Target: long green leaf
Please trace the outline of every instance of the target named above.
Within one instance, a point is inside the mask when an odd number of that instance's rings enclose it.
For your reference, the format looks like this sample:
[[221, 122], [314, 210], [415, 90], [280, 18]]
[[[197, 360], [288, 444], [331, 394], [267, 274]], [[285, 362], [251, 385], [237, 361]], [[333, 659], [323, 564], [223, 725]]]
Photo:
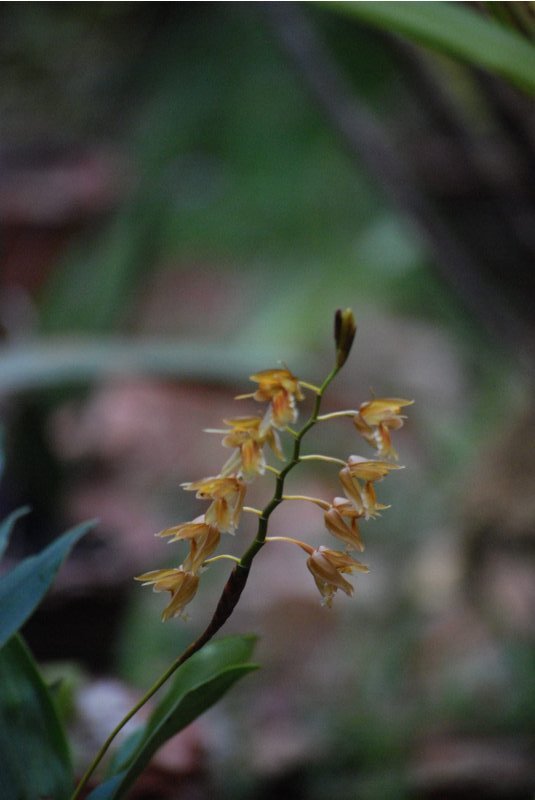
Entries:
[[249, 662], [252, 656], [256, 642], [256, 637], [252, 635], [244, 636], [227, 636], [210, 643], [203, 648], [179, 668], [168, 692], [158, 704], [148, 721], [147, 726], [148, 730], [153, 730], [167, 714], [171, 712], [181, 700], [186, 692], [199, 686], [230, 666], [240, 665]]
[[[242, 378], [255, 371], [260, 363], [275, 363], [280, 357], [280, 352], [272, 347], [255, 345], [253, 354], [248, 342], [222, 344], [209, 344], [196, 341], [184, 341], [138, 338], [130, 340], [111, 336], [107, 337], [81, 337], [66, 339], [62, 337], [48, 337], [30, 345], [17, 345], [5, 348], [0, 359], [0, 392], [12, 392], [46, 388], [67, 383], [85, 382], [102, 379], [109, 375], [130, 375], [139, 373], [190, 380], [209, 380], [225, 381]], [[294, 349], [286, 358], [297, 361], [303, 354]]]
[[13, 511], [0, 525], [0, 560], [3, 555], [7, 547], [14, 525], [18, 519], [26, 514], [31, 510], [26, 506]]
[[116, 773], [91, 793], [88, 800], [118, 800], [129, 788], [147, 765], [154, 754], [161, 746], [221, 698], [236, 681], [258, 667], [247, 662], [253, 652], [254, 637], [229, 637], [212, 643], [195, 655], [177, 671], [171, 689], [154, 711], [146, 726], [136, 731], [124, 744], [112, 764], [112, 768]]
[[95, 525], [95, 521], [89, 521], [79, 525], [64, 534], [38, 554], [25, 559], [8, 573], [0, 578], [0, 647], [12, 637], [30, 616], [50, 587], [62, 563], [75, 543], [80, 539]]
[[66, 740], [53, 703], [47, 688], [27, 647], [17, 634], [0, 651], [0, 797], [4, 800], [36, 800], [43, 798], [62, 800], [69, 797], [73, 781], [72, 770]]
[[120, 772], [132, 758], [137, 747], [141, 746], [144, 738], [159, 724], [163, 718], [173, 710], [188, 691], [196, 688], [230, 666], [242, 664], [250, 661], [256, 642], [256, 637], [249, 635], [225, 637], [210, 643], [181, 666], [174, 677], [167, 692], [155, 708], [145, 726], [135, 731], [124, 743], [116, 754], [110, 765], [110, 772]]
[[212, 679], [186, 694], [175, 709], [163, 719], [143, 742], [125, 770], [112, 777], [90, 794], [88, 800], [119, 800], [132, 785], [148, 764], [151, 758], [162, 745], [219, 700], [237, 680], [259, 667], [253, 664], [244, 664], [228, 668]]
[[509, 80], [518, 86], [530, 92], [535, 92], [535, 48], [524, 38], [511, 29], [502, 26], [471, 8], [469, 4], [445, 2], [370, 2], [366, 0], [359, 2], [342, 2], [334, 0], [328, 3], [322, 3], [325, 9], [341, 12], [375, 26], [399, 33], [425, 45], [487, 69]]

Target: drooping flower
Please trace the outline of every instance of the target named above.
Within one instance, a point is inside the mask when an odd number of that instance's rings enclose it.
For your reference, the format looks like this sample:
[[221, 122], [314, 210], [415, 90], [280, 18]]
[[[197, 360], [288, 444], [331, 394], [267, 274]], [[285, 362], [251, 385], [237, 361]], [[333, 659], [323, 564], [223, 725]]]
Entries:
[[337, 538], [344, 542], [347, 550], [357, 550], [361, 552], [364, 550], [364, 545], [360, 535], [358, 520], [360, 516], [356, 511], [353, 505], [342, 498], [335, 498], [332, 506], [324, 515], [325, 524], [329, 532]]
[[262, 424], [261, 430], [266, 429], [271, 426], [281, 430], [297, 421], [298, 414], [295, 402], [305, 399], [300, 387], [299, 380], [287, 369], [274, 369], [261, 371], [250, 376], [250, 380], [259, 384], [259, 388], [253, 394], [240, 395], [237, 399], [251, 397], [260, 402], [270, 402], [270, 406]]
[[200, 499], [209, 499], [214, 500], [204, 515], [204, 519], [207, 524], [215, 526], [221, 532], [234, 533], [238, 525], [244, 501], [246, 490], [246, 484], [240, 479], [235, 476], [217, 476], [203, 479], [199, 481], [181, 484], [186, 491], [196, 491], [196, 497]]
[[205, 516], [201, 515], [193, 520], [164, 530], [157, 535], [161, 537], [170, 537], [169, 542], [188, 541], [190, 546], [189, 553], [183, 564], [183, 569], [195, 574], [199, 571], [207, 557], [214, 551], [220, 542], [221, 534], [216, 526], [206, 523]]
[[357, 571], [368, 572], [368, 568], [363, 564], [345, 553], [320, 546], [307, 560], [307, 565], [323, 598], [322, 604], [330, 607], [336, 591], [340, 589], [348, 595], [352, 596], [354, 589], [351, 583], [344, 578], [343, 574], [350, 574]]
[[223, 421], [231, 428], [223, 430], [212, 429], [208, 431], [225, 435], [221, 443], [226, 447], [236, 448], [236, 452], [230, 457], [221, 470], [221, 476], [235, 475], [249, 481], [260, 475], [264, 474], [266, 465], [264, 453], [264, 444], [268, 445], [279, 459], [284, 460], [279, 437], [277, 431], [270, 426], [266, 428], [261, 417], [240, 417]]
[[379, 516], [381, 510], [390, 507], [377, 502], [375, 490], [372, 481], [366, 481], [362, 486], [357, 478], [352, 475], [349, 467], [344, 467], [339, 473], [340, 479], [344, 493], [355, 509], [358, 516], [368, 519]]
[[414, 401], [397, 398], [376, 398], [362, 404], [353, 419], [355, 425], [358, 431], [373, 448], [377, 450], [379, 456], [391, 457], [397, 459], [397, 454], [392, 445], [390, 431], [400, 429], [403, 425], [406, 417], [400, 413], [402, 408], [413, 404]]
[[152, 585], [155, 592], [168, 591], [171, 595], [171, 600], [162, 613], [162, 620], [165, 621], [175, 616], [184, 616], [184, 608], [195, 596], [199, 583], [199, 577], [191, 572], [186, 570], [182, 567], [150, 571], [134, 578], [146, 585]]

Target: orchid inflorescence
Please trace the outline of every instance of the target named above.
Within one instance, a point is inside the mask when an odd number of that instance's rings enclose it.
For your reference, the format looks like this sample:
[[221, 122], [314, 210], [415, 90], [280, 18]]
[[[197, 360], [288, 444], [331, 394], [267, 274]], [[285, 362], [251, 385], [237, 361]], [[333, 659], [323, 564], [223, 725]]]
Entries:
[[[175, 616], [185, 616], [184, 609], [196, 594], [201, 573], [212, 562], [227, 558], [248, 573], [251, 563], [258, 550], [267, 543], [282, 541], [296, 545], [307, 554], [307, 565], [322, 596], [322, 604], [330, 606], [338, 588], [348, 595], [353, 595], [353, 586], [344, 576], [369, 570], [351, 554], [364, 549], [359, 526], [361, 521], [376, 517], [387, 507], [377, 501], [375, 485], [392, 471], [400, 469], [390, 433], [402, 427], [405, 417], [401, 411], [413, 401], [396, 398], [374, 398], [361, 404], [358, 409], [319, 415], [323, 392], [346, 361], [356, 330], [353, 313], [349, 309], [335, 313], [336, 364], [331, 373], [320, 387], [301, 381], [287, 367], [260, 371], [249, 378], [259, 386], [252, 394], [240, 395], [237, 399], [251, 398], [267, 405], [263, 415], [245, 416], [224, 420], [226, 428], [209, 430], [223, 436], [222, 444], [233, 451], [217, 475], [181, 485], [185, 490], [196, 492], [196, 498], [210, 502], [204, 513], [193, 520], [165, 529], [157, 535], [173, 542], [188, 542], [189, 552], [179, 567], [150, 571], [135, 578], [158, 591], [169, 591], [171, 598], [162, 615], [163, 621]], [[344, 544], [343, 550], [322, 546], [316, 547], [288, 536], [267, 536], [268, 520], [273, 510], [284, 500], [302, 500], [314, 503], [324, 511], [324, 522], [327, 532]], [[350, 417], [358, 434], [377, 452], [377, 460], [351, 454], [345, 461], [325, 455], [300, 455], [300, 445], [304, 435], [313, 425], [338, 417]], [[289, 471], [306, 459], [340, 464], [339, 477], [344, 497], [336, 497], [330, 502], [318, 498], [284, 494], [284, 480]], [[217, 548], [223, 533], [235, 534], [243, 511], [255, 514], [260, 518], [256, 539], [241, 558], [228, 555], [211, 556]], [[247, 485], [267, 471], [276, 474], [276, 486], [272, 501], [262, 510], [244, 506]], [[297, 404], [305, 399], [304, 388], [316, 395], [312, 416], [298, 433], [292, 427], [298, 420]], [[286, 432], [293, 440], [293, 456], [285, 459], [279, 433]], [[264, 453], [268, 447], [284, 465], [280, 470], [268, 465]]]

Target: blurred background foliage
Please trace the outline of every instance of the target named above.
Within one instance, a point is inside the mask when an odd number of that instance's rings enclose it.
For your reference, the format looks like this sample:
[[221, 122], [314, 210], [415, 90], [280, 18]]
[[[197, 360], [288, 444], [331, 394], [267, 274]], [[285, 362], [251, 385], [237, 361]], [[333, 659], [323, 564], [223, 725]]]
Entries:
[[[410, 426], [398, 445], [407, 470], [382, 492], [394, 508], [365, 532], [372, 575], [360, 580], [356, 601], [329, 614], [320, 609], [302, 563], [267, 558], [255, 595], [266, 591], [265, 607], [249, 594], [232, 630], [259, 630], [265, 688], [252, 709], [251, 680], [155, 770], [159, 781], [134, 796], [194, 797], [207, 765], [212, 796], [323, 798], [449, 797], [530, 798], [533, 788], [533, 747], [535, 463], [532, 456], [533, 308], [535, 234], [532, 3], [359, 3], [326, 4], [184, 3], [3, 3], [0, 41], [3, 75], [0, 91], [2, 256], [0, 314], [5, 340], [0, 362], [3, 420], [2, 516], [23, 502], [34, 508], [11, 556], [41, 546], [66, 523], [100, 515], [100, 532], [79, 546], [79, 556], [25, 634], [41, 659], [77, 658], [90, 670], [142, 686], [200, 629], [225, 577], [212, 569], [190, 624], [158, 624], [159, 603], [130, 589], [132, 574], [159, 566], [168, 554], [151, 535], [171, 522], [199, 513], [191, 498], [178, 496], [177, 483], [212, 473], [222, 462], [218, 443], [200, 432], [237, 412], [232, 400], [251, 372], [285, 360], [304, 380], [319, 380], [331, 362], [331, 315], [337, 306], [353, 306], [360, 326], [354, 354], [331, 399], [334, 404], [356, 406], [369, 392], [415, 397]], [[341, 426], [315, 434], [318, 448], [348, 449]], [[324, 474], [304, 469], [303, 485], [328, 494], [333, 486]], [[285, 525], [318, 529], [316, 516], [291, 511]], [[86, 720], [80, 753], [94, 735]], [[303, 642], [292, 641], [298, 625]]]

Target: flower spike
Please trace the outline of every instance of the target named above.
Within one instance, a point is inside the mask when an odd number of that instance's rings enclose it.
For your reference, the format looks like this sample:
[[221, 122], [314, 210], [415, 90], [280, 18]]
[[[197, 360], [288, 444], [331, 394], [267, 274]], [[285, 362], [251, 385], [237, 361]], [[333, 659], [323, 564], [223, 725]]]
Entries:
[[[402, 428], [405, 418], [402, 411], [414, 401], [397, 398], [375, 398], [360, 405], [358, 409], [320, 414], [323, 394], [349, 356], [357, 329], [352, 309], [336, 310], [334, 330], [336, 361], [332, 371], [319, 386], [299, 379], [286, 367], [258, 371], [249, 377], [257, 386], [255, 391], [237, 398], [251, 398], [267, 406], [260, 415], [232, 417], [224, 420], [225, 428], [208, 430], [222, 435], [222, 444], [233, 451], [217, 475], [181, 484], [185, 490], [195, 492], [198, 499], [211, 501], [205, 512], [191, 521], [172, 526], [156, 534], [172, 543], [185, 541], [190, 549], [180, 567], [146, 573], [138, 578], [158, 591], [170, 591], [171, 599], [163, 614], [164, 619], [181, 614], [197, 590], [199, 576], [207, 565], [223, 559], [239, 562], [238, 583], [245, 581], [254, 556], [267, 541], [285, 541], [299, 546], [308, 556], [307, 565], [323, 598], [323, 604], [329, 607], [338, 588], [350, 596], [354, 589], [345, 576], [356, 571], [367, 572], [367, 567], [352, 557], [351, 552], [365, 550], [360, 527], [363, 521], [376, 517], [389, 507], [377, 501], [375, 484], [402, 467], [387, 459], [397, 458], [390, 439], [391, 431]], [[275, 508], [284, 500], [302, 500], [312, 502], [322, 510], [326, 531], [345, 545], [345, 552], [322, 546], [318, 548], [288, 536], [268, 536], [268, 520]], [[379, 455], [373, 459], [354, 454], [342, 459], [331, 455], [301, 454], [302, 437], [316, 423], [342, 417], [351, 417], [357, 430]], [[287, 474], [304, 460], [340, 464], [339, 476], [344, 495], [329, 502], [316, 497], [286, 494], [284, 484]], [[256, 537], [240, 559], [233, 555], [212, 555], [218, 546], [223, 533], [235, 534], [243, 508], [259, 517]], [[244, 507], [247, 483], [270, 472], [276, 477], [276, 489], [271, 501], [262, 509]], [[303, 387], [315, 394], [312, 414], [300, 431], [292, 427], [298, 418], [297, 403], [304, 400]], [[279, 430], [292, 437], [292, 456], [286, 459], [282, 450]], [[266, 463], [266, 447], [285, 463], [280, 470]]]

